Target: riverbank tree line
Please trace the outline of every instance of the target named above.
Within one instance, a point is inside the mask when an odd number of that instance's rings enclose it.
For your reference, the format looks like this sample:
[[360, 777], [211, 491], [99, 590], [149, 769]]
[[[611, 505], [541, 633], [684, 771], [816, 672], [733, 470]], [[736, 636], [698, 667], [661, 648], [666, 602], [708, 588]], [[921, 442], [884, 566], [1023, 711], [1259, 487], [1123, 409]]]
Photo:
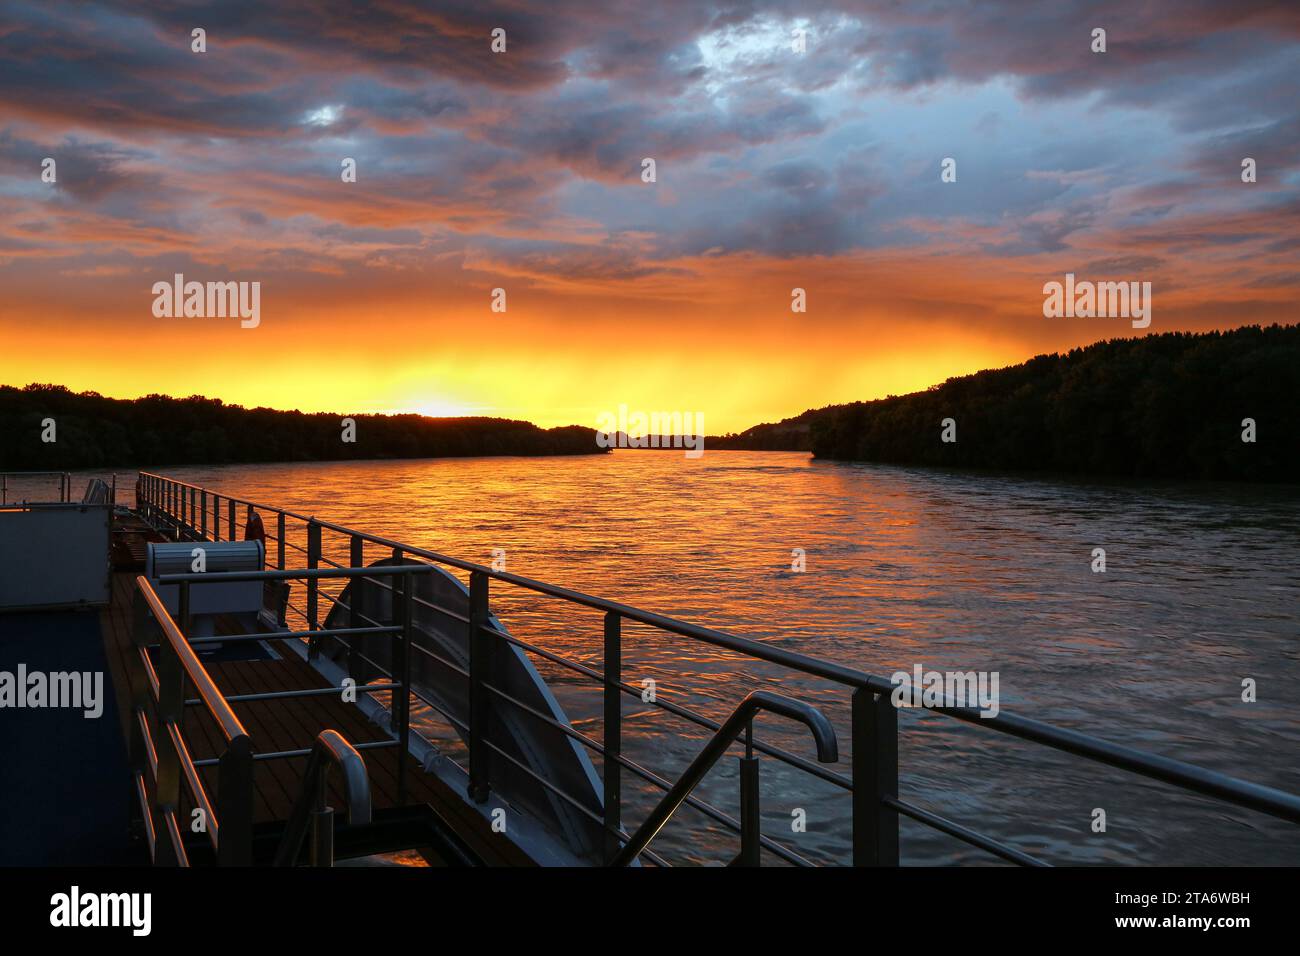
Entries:
[[350, 432], [342, 415], [243, 407], [200, 396], [176, 398], [155, 394], [132, 400], [111, 399], [90, 391], [77, 393], [58, 385], [35, 384], [20, 388], [0, 385], [0, 470], [59, 470], [101, 467], [513, 455], [601, 454], [593, 428], [571, 426], [543, 429], [528, 422], [489, 417], [431, 418], [413, 414], [391, 415], [361, 414], [349, 416], [354, 426]]

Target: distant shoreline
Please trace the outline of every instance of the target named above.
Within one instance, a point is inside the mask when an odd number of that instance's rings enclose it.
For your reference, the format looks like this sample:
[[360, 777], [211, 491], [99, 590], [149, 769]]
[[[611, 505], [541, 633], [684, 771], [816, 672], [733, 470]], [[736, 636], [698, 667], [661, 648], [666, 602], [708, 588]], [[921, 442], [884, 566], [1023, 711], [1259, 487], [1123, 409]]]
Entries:
[[597, 445], [595, 429], [571, 425], [545, 429], [528, 422], [484, 417], [436, 419], [418, 415], [345, 415], [247, 408], [200, 396], [178, 399], [156, 394], [133, 400], [111, 399], [92, 392], [74, 393], [62, 386], [30, 385], [24, 388], [0, 387], [0, 470], [73, 470], [119, 467], [130, 461], [150, 461], [161, 467], [256, 463], [513, 456], [535, 457], [605, 454]]
[[1270, 325], [1201, 333], [1174, 332], [1101, 342], [1063, 354], [1043, 354], [1018, 365], [953, 378], [926, 391], [811, 410], [778, 423], [761, 425], [714, 441], [712, 447], [751, 450], [810, 451], [816, 459], [1011, 472], [1276, 483], [1300, 483], [1300, 325]]

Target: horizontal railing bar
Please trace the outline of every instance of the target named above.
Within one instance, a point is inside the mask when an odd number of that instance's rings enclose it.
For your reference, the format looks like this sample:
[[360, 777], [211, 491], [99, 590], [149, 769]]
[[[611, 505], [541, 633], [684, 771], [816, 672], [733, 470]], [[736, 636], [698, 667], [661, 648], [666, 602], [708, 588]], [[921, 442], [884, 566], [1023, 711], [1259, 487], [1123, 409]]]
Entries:
[[1083, 734], [1004, 713], [991, 718], [982, 718], [978, 708], [958, 707], [929, 707], [961, 720], [983, 726], [990, 725], [1001, 732], [1112, 766], [1293, 822], [1300, 823], [1300, 797], [1277, 789], [1244, 781], [1188, 763], [1152, 754]]
[[27, 511], [105, 509], [113, 507], [110, 502], [103, 502], [95, 503], [91, 502], [69, 501], [50, 502], [21, 499], [7, 502], [0, 504], [0, 508], [8, 510], [23, 510]]
[[196, 645], [219, 643], [230, 643], [243, 641], [304, 639], [314, 637], [330, 637], [380, 635], [400, 633], [402, 628], [398, 626], [378, 626], [374, 627], [346, 628], [312, 631], [308, 630], [300, 631], [276, 632], [240, 635], [216, 636], [190, 639], [189, 643]]
[[159, 575], [153, 580], [160, 585], [188, 583], [223, 583], [247, 581], [309, 580], [400, 575], [410, 573], [428, 573], [430, 567], [422, 565], [400, 565], [360, 568], [332, 569], [328, 568], [248, 571], [220, 571]]
[[234, 635], [221, 635], [188, 639], [191, 645], [200, 647], [212, 644], [243, 643], [249, 642], [286, 640], [297, 636], [301, 633], [312, 633], [310, 632], [272, 632], [268, 633], [238, 634]]
[[1049, 864], [1006, 844], [1002, 843], [920, 807], [886, 795], [881, 802], [916, 821], [952, 836], [960, 840], [1004, 859], [1022, 866], [1037, 867], [1049, 867]]
[[[289, 759], [311, 755], [311, 748], [286, 751], [256, 753], [251, 756], [254, 761], [263, 761], [279, 759]], [[351, 745], [357, 750], [386, 748], [399, 746], [400, 742], [394, 738]], [[195, 762], [196, 767], [214, 766], [220, 763], [219, 758], [206, 758]]]
[[425, 656], [450, 670], [459, 676], [470, 677], [468, 670], [437, 654], [424, 646], [412, 643], [411, 649]]
[[[330, 687], [326, 688], [318, 688], [233, 695], [224, 698], [230, 703], [270, 700], [291, 699], [305, 697], [337, 695], [343, 693], [345, 689], [341, 687]], [[358, 685], [355, 689], [359, 691], [370, 692], [397, 690], [403, 689], [400, 683], [379, 685]], [[196, 698], [190, 698], [185, 701], [186, 706], [193, 706], [204, 702]]]

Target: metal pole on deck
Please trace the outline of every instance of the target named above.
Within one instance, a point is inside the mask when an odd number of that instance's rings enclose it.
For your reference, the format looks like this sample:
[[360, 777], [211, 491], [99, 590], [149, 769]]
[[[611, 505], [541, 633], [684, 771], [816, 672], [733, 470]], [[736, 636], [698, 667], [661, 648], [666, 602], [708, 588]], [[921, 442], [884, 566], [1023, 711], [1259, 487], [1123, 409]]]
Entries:
[[[311, 519], [307, 527], [307, 560], [309, 569], [314, 570], [318, 568], [321, 551], [321, 526]], [[312, 631], [318, 630], [318, 603], [319, 587], [318, 582], [314, 577], [308, 580], [307, 605], [308, 629]], [[314, 660], [319, 656], [318, 638], [309, 638], [309, 659]]]
[[899, 866], [899, 816], [897, 811], [884, 803], [884, 797], [896, 798], [898, 785], [897, 712], [888, 694], [876, 694], [864, 687], [858, 687], [852, 695], [852, 739], [853, 795], [852, 800], [853, 866]]
[[398, 770], [398, 801], [401, 806], [407, 804], [406, 783], [406, 765], [409, 758], [410, 724], [411, 662], [411, 649], [415, 578], [413, 572], [408, 572], [400, 577], [402, 587], [401, 640], [400, 678], [401, 688]]
[[753, 723], [751, 718], [745, 733], [745, 755], [739, 758], [741, 849], [733, 865], [749, 867], [761, 866], [761, 829], [759, 775], [759, 761], [753, 752]]
[[616, 612], [610, 611], [604, 615], [604, 676], [603, 699], [604, 748], [603, 769], [603, 798], [606, 859], [611, 861], [620, 849], [621, 811], [621, 762], [622, 689], [618, 686], [621, 682], [621, 618]]
[[488, 621], [489, 579], [484, 571], [472, 571], [470, 577], [470, 609], [469, 648], [470, 664], [469, 775], [468, 794], [476, 802], [481, 803], [489, 799], [490, 755], [485, 742], [489, 731], [490, 710], [487, 692], [484, 683], [488, 678], [490, 659], [489, 636], [484, 629]]

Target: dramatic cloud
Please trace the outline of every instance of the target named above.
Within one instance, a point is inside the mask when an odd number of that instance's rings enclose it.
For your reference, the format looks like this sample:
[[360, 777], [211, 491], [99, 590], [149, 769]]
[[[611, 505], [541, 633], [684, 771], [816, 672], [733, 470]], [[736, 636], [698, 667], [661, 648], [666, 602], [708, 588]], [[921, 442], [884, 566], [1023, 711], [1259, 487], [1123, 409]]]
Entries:
[[[970, 367], [1125, 332], [1120, 327], [1044, 325], [1040, 286], [1068, 271], [1154, 281], [1157, 330], [1295, 319], [1300, 175], [1300, 5], [1249, 0], [1022, 2], [671, 2], [555, 0], [193, 2], [9, 0], [0, 27], [0, 276], [9, 295], [0, 310], [0, 333], [22, 328], [30, 348], [0, 361], [0, 377], [22, 379], [52, 367], [33, 358], [58, 340], [53, 317], [99, 335], [139, 319], [149, 282], [177, 271], [267, 282], [267, 328], [291, 328], [366, 348], [339, 316], [391, 315], [400, 324], [436, 316], [438, 336], [411, 344], [429, 368], [476, 341], [474, 323], [492, 287], [510, 287], [513, 342], [557, 375], [601, 360], [625, 315], [662, 324], [644, 336], [718, 368], [695, 370], [701, 380], [726, 381], [731, 335], [785, 356], [790, 322], [799, 322], [804, 378], [790, 384], [789, 411], [879, 393], [882, 382], [846, 368], [834, 381], [815, 370], [878, 344], [889, 321], [894, 368], [920, 354], [941, 321], [964, 330]], [[641, 363], [647, 394], [676, 387], [681, 368]], [[497, 376], [485, 357], [481, 388], [462, 383], [467, 405], [491, 405]], [[715, 392], [738, 427], [747, 424], [743, 387], [715, 385]], [[557, 386], [534, 401], [533, 418], [579, 406]], [[915, 369], [915, 385], [966, 367], [947, 359]], [[811, 311], [796, 318], [788, 311], [791, 287], [807, 288]], [[206, 30], [207, 53], [191, 52], [193, 29]], [[1107, 52], [1091, 51], [1093, 29], [1106, 29]], [[940, 181], [943, 159], [956, 160], [956, 182]], [[1241, 182], [1244, 159], [1255, 160], [1257, 182]], [[343, 160], [356, 161], [356, 182], [341, 181]], [[644, 159], [655, 160], [656, 182], [642, 182]], [[495, 29], [505, 30], [506, 53], [491, 50]], [[57, 162], [56, 182], [41, 179], [45, 159]], [[301, 403], [331, 407], [324, 392]]]

